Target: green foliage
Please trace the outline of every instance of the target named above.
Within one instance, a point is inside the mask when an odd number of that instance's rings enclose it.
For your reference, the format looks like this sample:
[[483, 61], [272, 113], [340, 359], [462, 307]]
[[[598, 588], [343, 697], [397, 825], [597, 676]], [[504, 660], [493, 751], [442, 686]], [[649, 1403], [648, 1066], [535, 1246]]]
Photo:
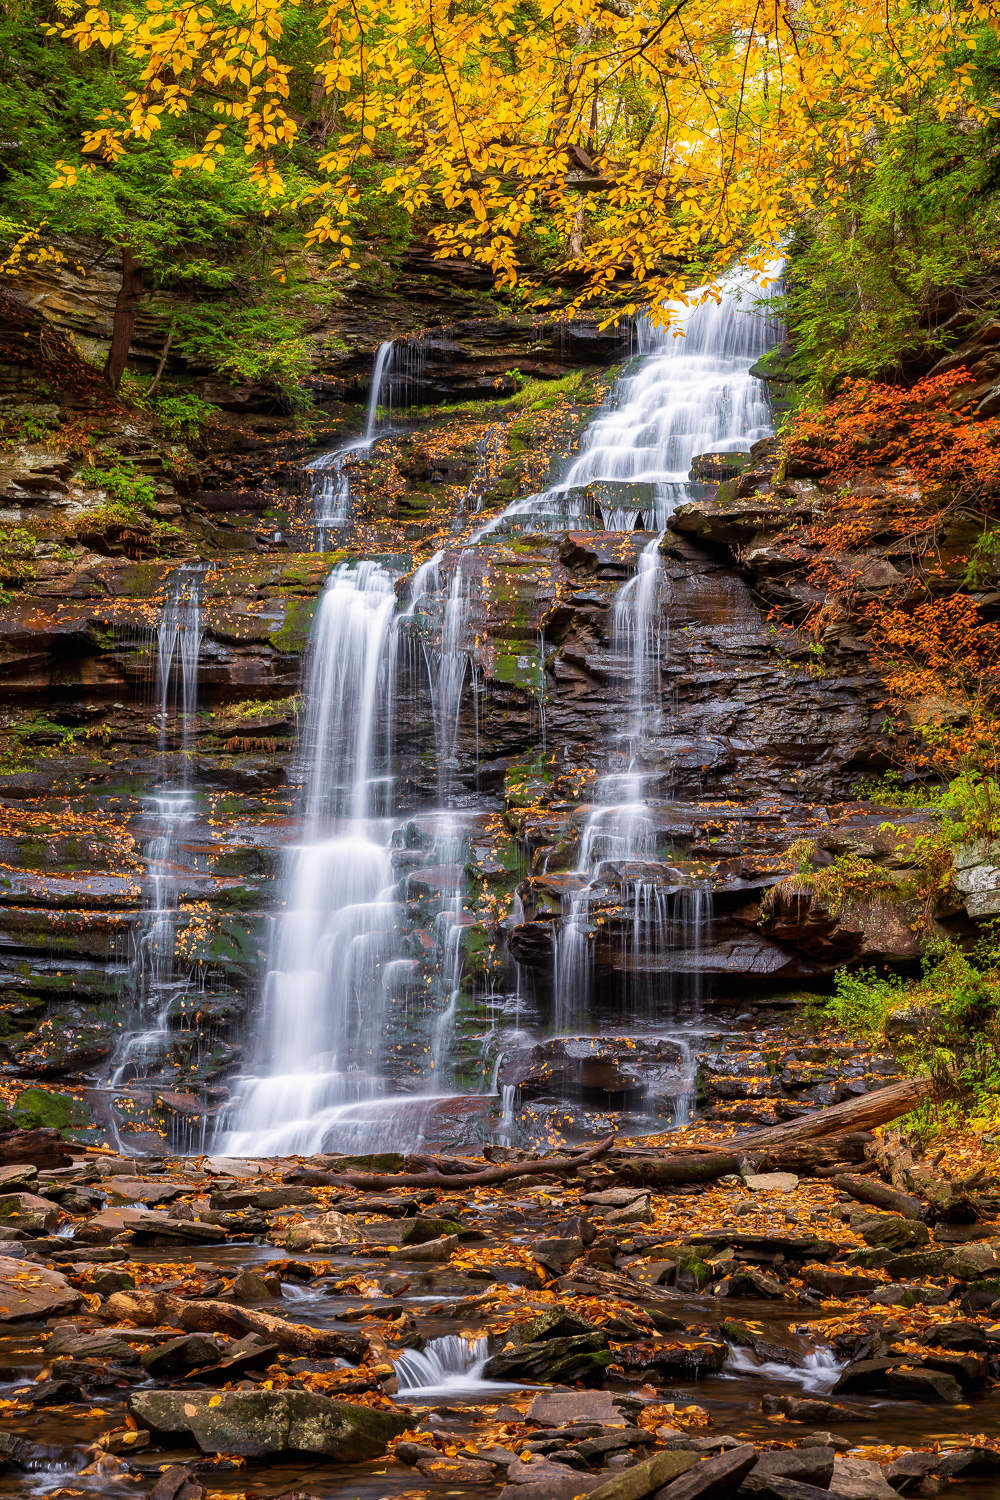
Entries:
[[109, 468], [103, 469], [96, 466], [86, 466], [78, 472], [77, 478], [89, 487], [103, 489], [113, 503], [130, 510], [144, 509], [154, 503], [155, 491], [152, 483], [145, 475], [137, 474], [134, 463], [116, 462]]
[[894, 975], [879, 976], [874, 970], [837, 974], [835, 995], [827, 1007], [826, 1017], [873, 1044], [885, 1044], [890, 1019], [906, 1010], [906, 1025], [896, 1027], [891, 1041], [905, 1070], [912, 1074], [931, 1073], [939, 1079], [946, 1095], [972, 1110], [1000, 1091], [1000, 937], [995, 926], [967, 952], [950, 940], [938, 939], [932, 942], [919, 980], [904, 980]]
[[203, 400], [192, 392], [159, 395], [155, 398], [154, 409], [166, 437], [173, 441], [198, 437], [202, 429], [218, 412], [219, 408]]
[[852, 793], [855, 798], [891, 808], [922, 808], [939, 806], [942, 789], [921, 783], [914, 783], [906, 788], [902, 784], [900, 771], [888, 770], [879, 777], [868, 778], [852, 785]]
[[[790, 278], [783, 310], [795, 342], [797, 364], [810, 373], [813, 393], [833, 388], [844, 375], [882, 377], [896, 374], [915, 339], [933, 344], [933, 336], [919, 331], [925, 314], [959, 288], [984, 289], [987, 310], [992, 301], [987, 282], [1000, 266], [1000, 198], [995, 160], [997, 129], [966, 130], [962, 121], [924, 118], [916, 107], [908, 123], [888, 141], [872, 140], [869, 172], [854, 172], [836, 184], [843, 197], [804, 223], [790, 248]], [[997, 40], [991, 31], [980, 43], [984, 77], [997, 70]]]
[[[0, 526], [0, 578], [6, 583], [23, 583], [35, 577], [35, 537], [24, 528], [4, 524]], [[5, 596], [2, 602], [9, 602], [9, 596]]]

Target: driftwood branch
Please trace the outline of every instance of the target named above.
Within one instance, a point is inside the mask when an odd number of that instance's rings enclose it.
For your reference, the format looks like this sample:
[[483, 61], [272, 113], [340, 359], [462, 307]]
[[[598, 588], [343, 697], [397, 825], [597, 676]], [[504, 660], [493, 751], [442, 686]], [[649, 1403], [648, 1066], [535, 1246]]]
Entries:
[[397, 1187], [433, 1188], [461, 1188], [493, 1185], [527, 1175], [571, 1173], [607, 1152], [613, 1144], [613, 1136], [609, 1136], [591, 1148], [571, 1157], [542, 1158], [456, 1174], [453, 1170], [443, 1170], [436, 1166], [431, 1170], [413, 1173], [368, 1174], [356, 1172], [334, 1173], [310, 1173], [307, 1180], [314, 1184], [378, 1190]]

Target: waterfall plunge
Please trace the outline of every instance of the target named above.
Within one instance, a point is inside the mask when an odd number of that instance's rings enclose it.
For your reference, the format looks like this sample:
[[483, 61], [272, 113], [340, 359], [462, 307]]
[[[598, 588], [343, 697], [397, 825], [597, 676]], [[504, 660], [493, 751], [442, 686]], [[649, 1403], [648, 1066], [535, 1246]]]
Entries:
[[273, 949], [265, 981], [257, 1051], [267, 1069], [241, 1081], [220, 1147], [231, 1154], [287, 1154], [319, 1151], [335, 1128], [338, 1142], [362, 1146], [373, 1136], [384, 1148], [396, 1113], [406, 1117], [405, 1134], [412, 1134], [414, 1104], [384, 1099], [379, 1075], [387, 1010], [386, 969], [397, 957], [398, 916], [389, 848], [374, 835], [373, 821], [387, 785], [395, 649], [393, 576], [370, 561], [352, 570], [342, 565], [331, 574], [314, 625], [308, 681], [303, 805], [305, 842], [289, 853], [282, 914], [276, 919]]

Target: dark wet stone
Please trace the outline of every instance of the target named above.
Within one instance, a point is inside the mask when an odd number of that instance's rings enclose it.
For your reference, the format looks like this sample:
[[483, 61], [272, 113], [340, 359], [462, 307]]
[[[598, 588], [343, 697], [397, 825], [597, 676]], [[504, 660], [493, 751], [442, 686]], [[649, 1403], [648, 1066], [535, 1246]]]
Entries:
[[741, 1497], [757, 1496], [761, 1500], [772, 1500], [776, 1493], [771, 1482], [777, 1478], [789, 1478], [827, 1490], [833, 1474], [834, 1452], [832, 1447], [810, 1447], [791, 1451], [767, 1452], [760, 1454], [752, 1470], [746, 1477], [737, 1493]]
[[887, 1387], [887, 1379], [888, 1371], [898, 1364], [906, 1362], [904, 1355], [896, 1358], [880, 1358], [854, 1360], [841, 1374], [833, 1388], [834, 1393], [846, 1392], [861, 1393], [872, 1391], [884, 1391]]
[[923, 1356], [921, 1363], [923, 1368], [937, 1370], [952, 1376], [964, 1390], [974, 1389], [985, 1384], [990, 1378], [990, 1366], [986, 1359], [974, 1353], [946, 1352], [930, 1352]]
[[617, 1361], [626, 1372], [655, 1371], [665, 1378], [683, 1380], [697, 1378], [701, 1375], [715, 1372], [723, 1367], [728, 1347], [723, 1343], [709, 1340], [700, 1340], [677, 1345], [642, 1343], [632, 1345], [617, 1351]]
[[586, 1384], [594, 1384], [600, 1381], [607, 1365], [615, 1359], [602, 1332], [596, 1331], [575, 1337], [551, 1338], [526, 1344], [494, 1354], [485, 1366], [484, 1375], [487, 1379], [518, 1380], [528, 1383], [539, 1381], [562, 1383], [579, 1380]]
[[962, 1401], [962, 1389], [952, 1375], [928, 1369], [909, 1368], [897, 1366], [887, 1372], [887, 1383], [890, 1395], [933, 1403], [958, 1404]]
[[861, 1408], [847, 1406], [819, 1398], [766, 1395], [761, 1402], [761, 1409], [766, 1413], [784, 1413], [791, 1421], [815, 1423], [855, 1421], [866, 1415]]
[[166, 1378], [184, 1374], [193, 1369], [217, 1364], [222, 1356], [223, 1347], [209, 1336], [195, 1333], [174, 1339], [160, 1345], [155, 1345], [141, 1354], [140, 1362], [144, 1370], [154, 1378]]
[[962, 1320], [948, 1323], [941, 1323], [929, 1329], [924, 1338], [924, 1343], [931, 1348], [969, 1352], [985, 1352], [993, 1346], [980, 1325]]
[[666, 1486], [654, 1492], [654, 1500], [695, 1500], [729, 1500], [755, 1464], [757, 1457], [753, 1444], [745, 1443], [705, 1460]]
[[31, 1406], [54, 1406], [71, 1404], [81, 1400], [81, 1390], [80, 1385], [72, 1381], [58, 1379], [44, 1381], [33, 1385], [28, 1391], [20, 1393], [17, 1400]]
[[866, 1243], [871, 1247], [896, 1251], [915, 1249], [928, 1244], [930, 1236], [927, 1226], [899, 1216], [887, 1215], [865, 1222], [860, 1227], [860, 1231]]

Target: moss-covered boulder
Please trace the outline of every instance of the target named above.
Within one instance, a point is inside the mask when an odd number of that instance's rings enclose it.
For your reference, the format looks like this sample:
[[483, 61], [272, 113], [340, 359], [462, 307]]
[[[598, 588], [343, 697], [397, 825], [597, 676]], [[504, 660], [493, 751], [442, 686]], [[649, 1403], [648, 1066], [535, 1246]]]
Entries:
[[361, 1461], [383, 1453], [389, 1441], [407, 1428], [408, 1416], [361, 1406], [305, 1392], [163, 1390], [138, 1392], [129, 1398], [128, 1409], [140, 1428], [162, 1436], [190, 1436], [203, 1454], [225, 1453], [248, 1458], [261, 1458], [286, 1453], [313, 1453], [347, 1462]]

